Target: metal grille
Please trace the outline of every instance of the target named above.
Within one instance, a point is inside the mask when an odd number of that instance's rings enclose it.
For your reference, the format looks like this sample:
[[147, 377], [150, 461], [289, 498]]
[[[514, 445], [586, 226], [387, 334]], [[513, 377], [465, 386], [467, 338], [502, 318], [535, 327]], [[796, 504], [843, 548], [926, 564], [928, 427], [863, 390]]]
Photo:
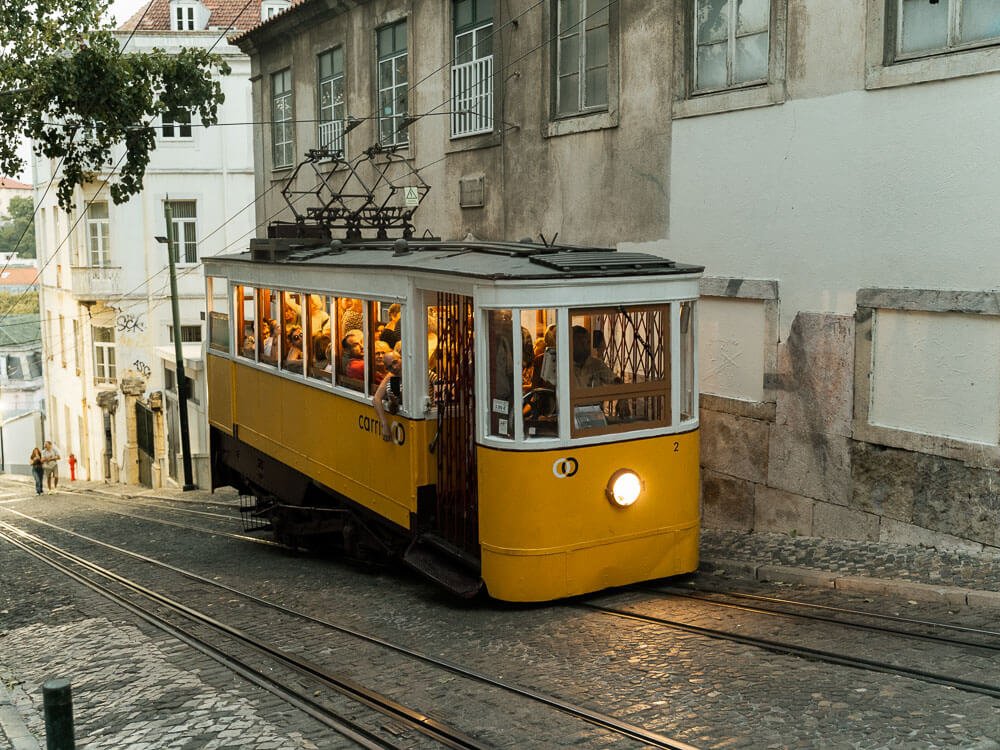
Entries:
[[463, 550], [478, 557], [478, 499], [475, 430], [473, 307], [471, 298], [453, 294], [439, 293], [438, 298], [438, 346], [436, 352], [434, 394], [438, 417], [437, 469], [437, 531], [444, 539]]
[[135, 405], [136, 427], [136, 438], [138, 449], [138, 466], [139, 482], [142, 486], [152, 487], [152, 464], [155, 454], [154, 439], [154, 423], [152, 409], [137, 400]]

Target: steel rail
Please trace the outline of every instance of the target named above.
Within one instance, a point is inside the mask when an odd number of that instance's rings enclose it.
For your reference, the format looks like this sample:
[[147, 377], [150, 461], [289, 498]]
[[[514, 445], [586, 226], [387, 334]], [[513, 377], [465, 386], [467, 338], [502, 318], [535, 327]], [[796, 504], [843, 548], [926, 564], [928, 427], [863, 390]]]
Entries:
[[306, 693], [284, 685], [273, 677], [224, 652], [184, 629], [167, 621], [150, 610], [132, 602], [78, 573], [67, 566], [34, 550], [28, 545], [0, 529], [0, 538], [77, 582], [120, 606], [146, 622], [210, 658], [261, 688], [271, 693], [347, 738], [370, 750], [396, 750], [396, 746], [387, 743], [365, 729], [323, 707]]
[[7, 523], [0, 521], [0, 534], [7, 538], [14, 533], [51, 552], [61, 556], [88, 570], [106, 578], [193, 621], [207, 625], [244, 643], [295, 670], [317, 679], [341, 693], [388, 716], [405, 723], [448, 747], [475, 750], [485, 750], [485, 745], [429, 716], [397, 702], [384, 695], [324, 669], [312, 662], [297, 657], [283, 650], [265, 643], [239, 629], [221, 622], [203, 613], [120, 575]]
[[456, 674], [538, 702], [604, 729], [636, 740], [647, 746], [675, 750], [697, 750], [694, 746], [603, 714], [563, 700], [457, 664], [358, 630], [281, 605], [150, 557], [107, 543], [9, 508], [0, 508], [31, 521], [127, 556], [171, 571], [189, 579], [217, 588], [269, 608], [385, 648]]
[[[744, 599], [797, 606], [805, 608], [836, 612], [923, 626], [989, 636], [1000, 637], [1000, 631], [990, 630], [934, 621], [917, 619], [883, 613], [871, 612], [850, 608], [837, 607], [775, 597], [752, 594], [741, 592], [715, 591], [699, 589], [691, 593], [708, 595], [713, 594]], [[687, 595], [686, 590], [671, 587], [646, 588], [645, 591], [673, 593], [682, 592]]]
[[[979, 643], [927, 633], [921, 633], [869, 623], [853, 622], [835, 617], [754, 606], [721, 601], [704, 594], [707, 592], [690, 592], [678, 589], [663, 588], [643, 589], [643, 590], [679, 598], [702, 602], [720, 607], [776, 616], [809, 620], [900, 636], [950, 645], [983, 649], [993, 651], [1000, 651], [1000, 643]], [[871, 614], [858, 610], [843, 609], [829, 606], [821, 606], [825, 610], [860, 616], [878, 617], [878, 614]], [[933, 623], [899, 617], [895, 621], [934, 627]], [[782, 604], [789, 606], [809, 606], [808, 603], [802, 603], [791, 600], [780, 600]], [[993, 631], [983, 631], [973, 630], [972, 632], [994, 635]], [[729, 593], [715, 593], [722, 596], [737, 596]]]
[[671, 628], [710, 638], [729, 641], [759, 648], [775, 653], [797, 656], [801, 658], [913, 678], [995, 698], [1000, 698], [1000, 686], [954, 677], [950, 677], [918, 669], [857, 657], [847, 656], [828, 651], [719, 630], [654, 616], [580, 602], [574, 606], [608, 615]]

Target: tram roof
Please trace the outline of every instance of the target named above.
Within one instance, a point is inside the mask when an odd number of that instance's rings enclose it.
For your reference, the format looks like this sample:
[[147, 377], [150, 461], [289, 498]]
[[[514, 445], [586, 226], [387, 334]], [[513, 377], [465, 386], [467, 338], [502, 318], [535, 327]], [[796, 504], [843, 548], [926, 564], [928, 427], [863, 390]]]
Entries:
[[408, 271], [491, 279], [496, 280], [657, 276], [701, 273], [705, 267], [680, 263], [650, 253], [621, 251], [614, 248], [542, 244], [526, 242], [442, 241], [438, 239], [326, 241], [279, 238], [251, 240], [250, 252], [227, 256], [216, 256], [217, 260], [228, 260], [273, 263], [290, 266], [326, 266], [359, 269]]

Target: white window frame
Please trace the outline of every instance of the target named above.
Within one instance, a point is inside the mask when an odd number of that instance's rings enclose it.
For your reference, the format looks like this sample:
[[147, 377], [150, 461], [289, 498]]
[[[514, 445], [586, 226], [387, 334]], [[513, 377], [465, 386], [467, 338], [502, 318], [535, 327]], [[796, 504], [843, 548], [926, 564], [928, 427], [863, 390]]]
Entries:
[[[110, 222], [107, 202], [92, 202], [87, 207], [86, 225], [87, 229], [87, 239], [88, 261], [90, 267], [111, 267]], [[95, 216], [95, 206], [103, 206], [105, 215], [101, 217]]]
[[[494, 57], [492, 51], [492, 37], [494, 33], [493, 18], [455, 31], [453, 41], [453, 64], [451, 70], [451, 138], [460, 138], [490, 132], [493, 128], [493, 85]], [[470, 49], [471, 58], [460, 62], [460, 40], [471, 35], [472, 42]], [[480, 54], [481, 44], [485, 38], [491, 38], [490, 54]]]
[[272, 150], [273, 169], [283, 169], [292, 167], [294, 159], [294, 134], [293, 111], [294, 104], [293, 93], [292, 72], [290, 67], [271, 74]]
[[[198, 260], [197, 202], [193, 200], [172, 200], [168, 202], [172, 209], [172, 233], [173, 241], [170, 250], [173, 255], [175, 263], [179, 265], [197, 264]], [[194, 217], [178, 217], [175, 210], [179, 204], [189, 205], [193, 206]], [[191, 237], [186, 237], [188, 228], [191, 228]], [[180, 251], [183, 246], [183, 258]]]
[[174, 3], [172, 6], [172, 19], [171, 28], [175, 31], [187, 31], [196, 29], [196, 5], [192, 3]]
[[164, 113], [161, 117], [161, 139], [175, 141], [192, 139], [191, 110], [181, 110], [173, 113]]
[[266, 21], [275, 16], [290, 6], [290, 2], [286, 0], [265, 0], [261, 4], [261, 21]]
[[[114, 328], [110, 326], [93, 326], [92, 331], [93, 337], [95, 372], [95, 383], [116, 383], [116, 356], [114, 336]], [[109, 331], [110, 341], [99, 340], [98, 331]]]
[[[407, 115], [409, 101], [408, 96], [410, 64], [408, 58], [408, 19], [404, 19], [385, 25], [376, 30], [376, 51], [377, 55], [376, 76], [376, 106], [378, 110], [378, 142], [383, 146], [407, 146], [409, 141], [406, 129], [398, 130], [399, 124]], [[393, 28], [393, 36], [395, 40], [395, 29], [402, 24], [404, 38], [406, 45], [400, 50], [394, 46], [391, 52], [383, 53], [379, 46], [378, 40], [382, 31]], [[391, 93], [391, 114], [387, 115], [382, 111], [381, 102], [383, 96]], [[406, 64], [406, 77], [402, 79], [397, 77], [398, 61], [405, 58]], [[393, 127], [390, 134], [383, 136], [383, 126], [386, 121], [390, 121]], [[389, 80], [384, 79], [383, 69], [391, 71]]]
[[[346, 115], [346, 88], [345, 55], [343, 46], [339, 45], [320, 53], [317, 58], [317, 118], [318, 124], [317, 143], [320, 148], [328, 148], [334, 151], [339, 150], [346, 153], [346, 144], [344, 132], [344, 122]], [[320, 59], [329, 54], [331, 74], [320, 78]], [[324, 106], [322, 102], [325, 88], [329, 90], [330, 103]], [[339, 102], [334, 98], [338, 83], [342, 94]], [[341, 69], [337, 72], [335, 64], [339, 56]]]

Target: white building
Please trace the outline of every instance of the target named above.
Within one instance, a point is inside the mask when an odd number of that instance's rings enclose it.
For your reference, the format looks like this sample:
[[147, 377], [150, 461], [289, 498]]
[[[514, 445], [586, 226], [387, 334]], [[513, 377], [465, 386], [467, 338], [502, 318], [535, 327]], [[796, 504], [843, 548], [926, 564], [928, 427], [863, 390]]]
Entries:
[[656, 245], [668, 254], [707, 266], [700, 309], [705, 522], [732, 528], [994, 550], [1000, 546], [998, 471], [1000, 467], [1000, 214], [1000, 128], [1000, 4], [963, 0], [851, 0], [807, 3], [779, 0], [728, 3], [721, 0], [694, 0], [676, 5], [669, 239]]
[[42, 266], [41, 287], [49, 436], [60, 446], [63, 457], [76, 453], [80, 478], [136, 482], [139, 478], [134, 444], [127, 445], [134, 398], [163, 391], [169, 450], [157, 447], [151, 482], [182, 478], [167, 248], [155, 238], [166, 236], [165, 203], [170, 200], [173, 216], [180, 319], [186, 374], [190, 381], [189, 422], [196, 483], [207, 483], [207, 446], [205, 429], [202, 342], [205, 331], [205, 288], [199, 258], [240, 250], [255, 232], [249, 60], [224, 37], [257, 24], [273, 13], [274, 0], [245, 4], [214, 0], [155, 0], [121, 27], [120, 37], [130, 53], [158, 48], [170, 51], [186, 46], [210, 49], [223, 56], [233, 71], [221, 81], [226, 100], [219, 110], [219, 125], [205, 129], [194, 116], [152, 123], [160, 129], [141, 193], [116, 206], [100, 178], [77, 192], [75, 212], [68, 214], [57, 208], [54, 189], [45, 194], [55, 162], [36, 160], [34, 174], [38, 255]]

